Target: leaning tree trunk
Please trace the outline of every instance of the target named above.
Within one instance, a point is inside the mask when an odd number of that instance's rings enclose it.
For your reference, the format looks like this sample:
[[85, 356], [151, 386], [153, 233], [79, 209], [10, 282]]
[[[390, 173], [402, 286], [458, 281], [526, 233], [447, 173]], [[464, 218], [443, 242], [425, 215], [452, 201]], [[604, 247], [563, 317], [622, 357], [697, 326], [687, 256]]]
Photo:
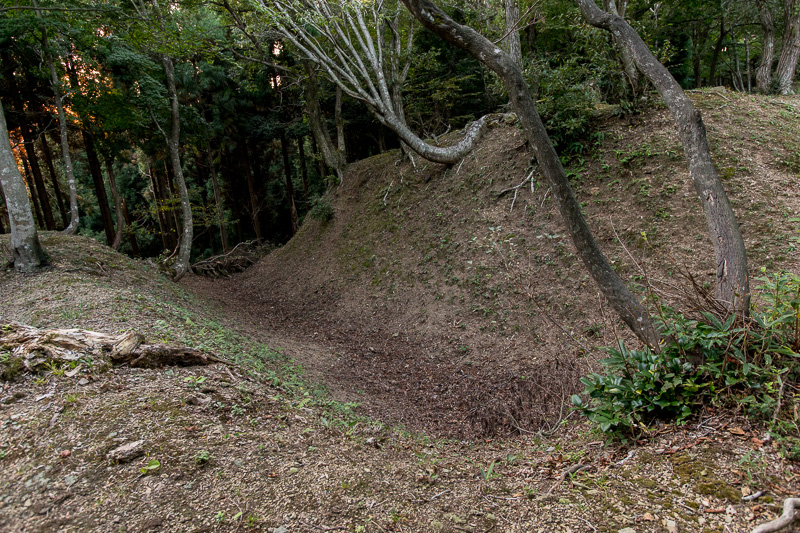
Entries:
[[756, 78], [758, 91], [765, 94], [769, 92], [770, 88], [772, 73], [772, 64], [774, 59], [775, 49], [775, 37], [773, 13], [768, 4], [768, 0], [756, 0], [756, 4], [759, 10], [761, 25], [763, 33], [761, 60], [756, 74]]
[[749, 307], [749, 280], [745, 245], [728, 198], [713, 163], [707, 141], [705, 128], [701, 115], [666, 68], [658, 61], [636, 31], [621, 17], [611, 15], [600, 10], [592, 0], [576, 0], [584, 16], [591, 25], [612, 32], [628, 49], [639, 69], [657, 89], [673, 115], [688, 163], [695, 189], [702, 202], [716, 258], [716, 297], [730, 312], [747, 314]]
[[545, 177], [550, 185], [567, 229], [580, 257], [605, 296], [622, 319], [643, 342], [657, 349], [660, 337], [650, 318], [646, 308], [629, 290], [605, 258], [584, 218], [560, 160], [545, 129], [520, 69], [511, 57], [473, 29], [456, 23], [443, 11], [429, 0], [402, 0], [411, 13], [427, 28], [442, 38], [465, 50], [497, 74], [503, 82], [511, 100], [513, 110], [517, 113], [525, 133]]
[[0, 185], [4, 193], [10, 222], [11, 240], [14, 267], [19, 272], [32, 272], [48, 264], [46, 255], [40, 244], [33, 217], [25, 184], [17, 166], [16, 160], [12, 151], [5, 118], [1, 101], [0, 104]]
[[776, 87], [778, 93], [784, 95], [792, 93], [791, 85], [793, 80], [796, 67], [800, 53], [800, 5], [798, 5], [798, 0], [784, 0], [784, 15], [785, 19], [781, 53], [775, 73]]
[[165, 134], [170, 155], [170, 160], [180, 199], [183, 230], [180, 240], [179, 252], [173, 267], [173, 278], [176, 282], [185, 275], [190, 266], [190, 259], [193, 236], [193, 226], [191, 206], [187, 187], [182, 169], [180, 154], [180, 124], [179, 105], [174, 74], [174, 65], [172, 59], [166, 55], [162, 55], [162, 63], [165, 73], [170, 102], [171, 120], [170, 135]]

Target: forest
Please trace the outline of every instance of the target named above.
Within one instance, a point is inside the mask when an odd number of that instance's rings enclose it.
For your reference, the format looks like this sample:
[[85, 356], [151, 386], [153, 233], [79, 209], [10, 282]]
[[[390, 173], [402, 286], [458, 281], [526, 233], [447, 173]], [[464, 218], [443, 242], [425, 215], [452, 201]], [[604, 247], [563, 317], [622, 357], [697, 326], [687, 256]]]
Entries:
[[800, 53], [800, 4], [795, 0], [620, 0], [208, 0], [5, 0], [0, 6], [0, 257], [0, 472], [0, 507], [8, 530], [323, 531], [778, 531], [793, 527], [800, 502], [800, 202], [800, 118], [795, 71]]

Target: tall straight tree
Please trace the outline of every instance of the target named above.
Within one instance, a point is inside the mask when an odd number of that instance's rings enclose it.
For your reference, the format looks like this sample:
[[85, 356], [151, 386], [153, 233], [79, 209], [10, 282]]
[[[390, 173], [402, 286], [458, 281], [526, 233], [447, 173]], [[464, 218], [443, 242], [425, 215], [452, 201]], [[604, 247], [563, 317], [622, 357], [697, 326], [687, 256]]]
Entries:
[[14, 267], [18, 272], [33, 272], [48, 264], [47, 257], [39, 241], [24, 181], [20, 173], [12, 151], [2, 104], [0, 101], [0, 186], [3, 190], [10, 221], [11, 243]]

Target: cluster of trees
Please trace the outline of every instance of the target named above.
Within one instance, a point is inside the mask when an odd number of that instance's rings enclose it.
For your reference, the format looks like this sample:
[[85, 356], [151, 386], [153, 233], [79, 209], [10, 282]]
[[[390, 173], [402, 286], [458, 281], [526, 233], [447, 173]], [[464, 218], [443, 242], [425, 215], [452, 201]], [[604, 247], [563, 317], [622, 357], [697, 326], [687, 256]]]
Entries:
[[[0, 7], [0, 96], [6, 112], [0, 145], [6, 213], [0, 212], [0, 233], [6, 224], [19, 235], [39, 228], [94, 234], [130, 254], [164, 255], [177, 279], [185, 273], [192, 259], [230, 249], [232, 242], [251, 239], [281, 241], [290, 238], [328, 186], [341, 179], [347, 162], [396, 146], [414, 163], [418, 157], [450, 165], [467, 154], [486, 128], [485, 113], [509, 105], [517, 114], [544, 175], [549, 181], [580, 256], [615, 309], [644, 342], [657, 347], [659, 338], [643, 306], [611, 269], [585, 223], [555, 148], [581, 139], [591, 104], [601, 99], [635, 111], [648, 89], [655, 89], [673, 113], [715, 246], [719, 300], [732, 312], [747, 312], [748, 288], [746, 252], [731, 209], [710, 158], [703, 123], [681, 88], [724, 83], [742, 91], [790, 92], [800, 48], [800, 9], [795, 0], [744, 2], [709, 0], [661, 2], [604, 0], [602, 8], [592, 0], [460, 0], [445, 7], [429, 0], [214, 0], [50, 1]], [[47, 259], [30, 240], [15, 257], [18, 267], [28, 269]], [[447, 148], [426, 140], [454, 127], [465, 127], [461, 141]], [[18, 210], [28, 207], [29, 219], [18, 218]]]

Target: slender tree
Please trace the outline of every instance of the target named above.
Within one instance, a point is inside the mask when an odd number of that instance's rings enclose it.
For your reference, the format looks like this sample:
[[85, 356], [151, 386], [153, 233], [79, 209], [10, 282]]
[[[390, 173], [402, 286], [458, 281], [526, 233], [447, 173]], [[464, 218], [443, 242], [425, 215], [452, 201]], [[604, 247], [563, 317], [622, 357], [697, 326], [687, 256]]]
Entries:
[[33, 272], [48, 264], [47, 256], [41, 246], [31, 210], [26, 188], [12, 151], [2, 104], [0, 101], [0, 183], [5, 197], [10, 223], [13, 263], [16, 270], [20, 272]]
[[509, 95], [512, 107], [517, 114], [544, 176], [548, 180], [565, 224], [580, 257], [602, 292], [622, 319], [643, 342], [657, 349], [661, 335], [654, 326], [644, 305], [630, 291], [608, 262], [588, 226], [570, 184], [565, 171], [542, 122], [521, 70], [512, 57], [470, 27], [459, 24], [430, 0], [402, 0], [410, 12], [427, 28], [440, 37], [469, 52], [500, 77]]

